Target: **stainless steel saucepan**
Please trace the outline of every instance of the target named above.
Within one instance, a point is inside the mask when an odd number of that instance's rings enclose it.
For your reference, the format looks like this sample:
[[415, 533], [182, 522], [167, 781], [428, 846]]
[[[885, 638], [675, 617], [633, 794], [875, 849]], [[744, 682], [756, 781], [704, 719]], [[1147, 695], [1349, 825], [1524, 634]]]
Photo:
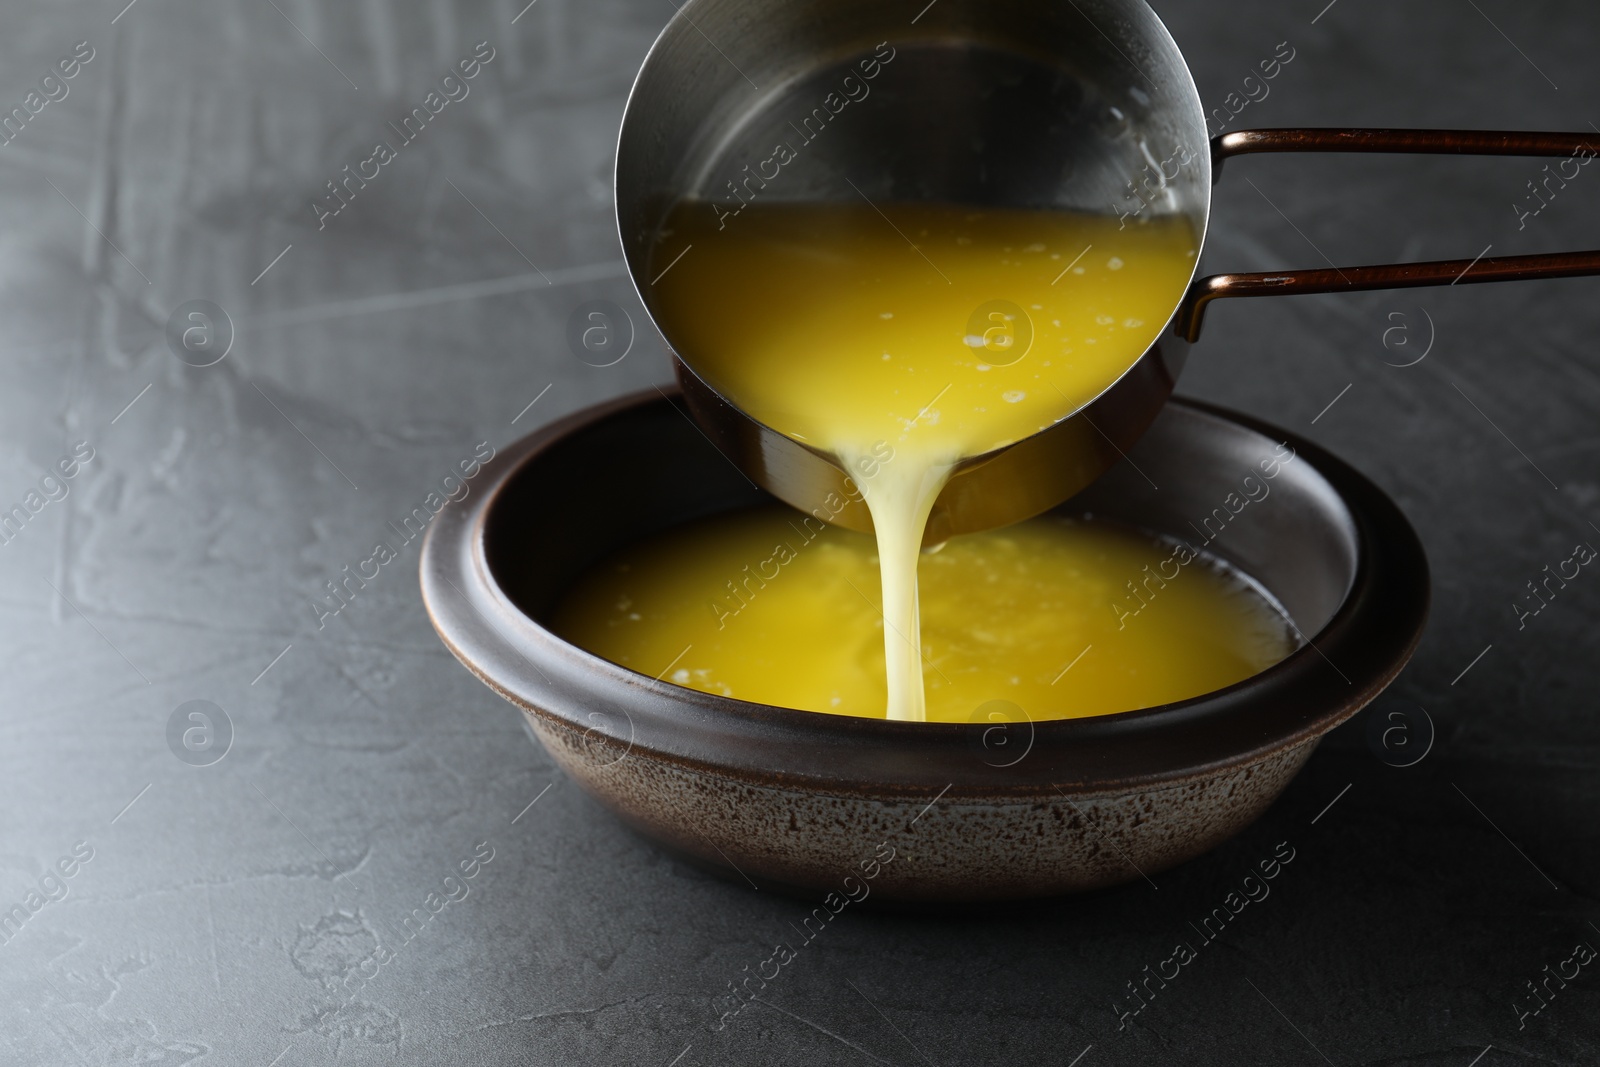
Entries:
[[[1214, 175], [1228, 156], [1262, 152], [1341, 151], [1594, 156], [1600, 136], [1586, 134], [1395, 130], [1256, 130], [1212, 138], [1193, 78], [1171, 35], [1145, 0], [937, 0], [929, 5], [843, 0], [686, 0], [662, 32], [637, 74], [620, 130], [615, 173], [616, 217], [628, 267], [645, 307], [656, 316], [649, 266], [665, 213], [682, 198], [736, 204], [737, 188], [787, 200], [909, 201], [1187, 216], [1204, 249]], [[1600, 273], [1600, 252], [1204, 277], [1171, 294], [1171, 316], [1159, 339], [1096, 400], [1037, 434], [961, 464], [945, 487], [929, 520], [928, 541], [1021, 520], [1070, 498], [1113, 465], [1153, 421], [1173, 389], [1209, 302], [1220, 297], [1317, 293]], [[717, 446], [755, 482], [804, 511], [826, 508], [830, 522], [870, 531], [871, 519], [835, 458], [778, 433], [735, 408], [694, 371], [695, 357], [666, 336], [689, 411]], [[748, 185], [750, 173], [767, 173], [774, 144], [800, 137], [806, 147], [773, 181]]]

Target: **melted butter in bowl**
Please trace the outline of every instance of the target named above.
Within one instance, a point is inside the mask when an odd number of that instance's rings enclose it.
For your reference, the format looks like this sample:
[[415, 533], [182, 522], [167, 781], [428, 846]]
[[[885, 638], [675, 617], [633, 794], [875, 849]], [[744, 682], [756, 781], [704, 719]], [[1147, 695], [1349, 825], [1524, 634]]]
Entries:
[[[1037, 720], [1083, 717], [1155, 707], [1223, 689], [1272, 666], [1295, 650], [1297, 639], [1279, 607], [1238, 571], [1195, 547], [1105, 519], [1046, 516], [1003, 529], [955, 537], [917, 560], [927, 721], [966, 722], [991, 713]], [[884, 719], [887, 693], [878, 561], [872, 537], [819, 523], [780, 505], [714, 515], [650, 537], [597, 565], [569, 591], [550, 624], [561, 637], [616, 664], [696, 690], [767, 705]]]

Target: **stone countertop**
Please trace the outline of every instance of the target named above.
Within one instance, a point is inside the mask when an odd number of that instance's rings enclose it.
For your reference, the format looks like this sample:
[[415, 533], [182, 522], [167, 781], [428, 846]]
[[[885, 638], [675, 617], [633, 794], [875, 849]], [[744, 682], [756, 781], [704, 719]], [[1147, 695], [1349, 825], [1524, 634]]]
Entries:
[[[443, 650], [420, 607], [413, 542], [320, 630], [312, 603], [471, 456], [593, 402], [670, 378], [664, 348], [643, 329], [625, 361], [599, 369], [572, 358], [563, 337], [575, 307], [606, 298], [645, 321], [623, 272], [611, 219], [609, 176], [616, 125], [633, 72], [673, 6], [644, 0], [320, 3], [315, 0], [68, 0], [6, 9], [0, 104], [38, 110], [1, 152], [0, 509], [39, 506], [0, 548], [0, 908], [24, 907], [0, 945], [0, 1064], [805, 1064], [1403, 1064], [1454, 1067], [1600, 1063], [1600, 969], [1590, 965], [1536, 1006], [1524, 985], [1600, 939], [1599, 578], [1585, 572], [1520, 630], [1512, 603], [1527, 582], [1600, 535], [1600, 355], [1593, 279], [1216, 304], [1181, 388], [1320, 440], [1393, 493], [1421, 533], [1433, 566], [1435, 614], [1415, 661], [1375, 709], [1335, 732], [1268, 815], [1238, 839], [1151, 882], [1043, 906], [981, 908], [960, 919], [847, 912], [750, 1007], [718, 1032], [711, 1004], [805, 909], [683, 866], [632, 835], [561, 776], [507, 707]], [[1591, 129], [1600, 11], [1556, 2], [1164, 1], [1160, 5], [1213, 107], [1285, 43], [1294, 57], [1229, 127], [1290, 124]], [[1277, 157], [1235, 161], [1219, 185], [1207, 269], [1269, 269], [1594, 247], [1600, 237], [1600, 173], [1582, 171], [1535, 215], [1518, 217], [1544, 161], [1400, 157]], [[336, 216], [318, 220], [307, 204], [482, 40], [494, 50], [477, 77]], [[1283, 841], [1296, 859], [1119, 1032], [1128, 990]], [[1421, 706], [1437, 732], [1421, 763], [1390, 767], [1366, 741], [1369, 715], [1407, 714], [1421, 744]], [[186, 366], [166, 342], [169, 320], [196, 324], [232, 346], [212, 367]], [[227, 755], [207, 767], [200, 709]]]

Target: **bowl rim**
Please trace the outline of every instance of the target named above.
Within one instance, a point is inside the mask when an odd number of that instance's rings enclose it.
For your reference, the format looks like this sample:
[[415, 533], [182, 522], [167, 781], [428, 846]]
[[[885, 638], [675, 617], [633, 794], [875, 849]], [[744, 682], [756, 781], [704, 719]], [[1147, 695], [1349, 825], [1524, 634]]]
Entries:
[[1285, 660], [1230, 687], [1179, 702], [1114, 714], [1016, 724], [1028, 743], [1017, 761], [995, 761], [990, 723], [909, 723], [775, 707], [701, 692], [636, 673], [568, 643], [523, 612], [495, 578], [485, 551], [486, 529], [512, 484], [554, 444], [610, 420], [668, 403], [687, 419], [678, 390], [656, 387], [611, 399], [564, 416], [501, 449], [484, 467], [481, 493], [441, 512], [426, 532], [418, 561], [424, 605], [441, 639], [459, 660], [497, 693], [526, 712], [580, 734], [601, 766], [639, 754], [689, 770], [736, 780], [851, 796], [1027, 797], [1108, 794], [1176, 785], [1259, 762], [1321, 737], [1372, 701], [1402, 670], [1420, 640], [1431, 600], [1428, 566], [1420, 540], [1395, 503], [1365, 476], [1314, 443], [1266, 422], [1205, 402], [1175, 397], [1168, 404], [1289, 445], [1334, 491], [1351, 520], [1356, 548], [1355, 572], [1343, 600], [1325, 625]]

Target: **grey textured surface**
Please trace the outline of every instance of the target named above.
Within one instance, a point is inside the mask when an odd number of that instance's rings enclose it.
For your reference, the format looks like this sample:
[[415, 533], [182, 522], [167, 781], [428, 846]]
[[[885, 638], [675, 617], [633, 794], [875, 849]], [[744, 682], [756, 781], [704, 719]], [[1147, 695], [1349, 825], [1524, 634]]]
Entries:
[[[1581, 541], [1600, 542], [1594, 280], [1217, 305], [1182, 389], [1310, 432], [1392, 491], [1420, 530], [1434, 565], [1436, 609], [1417, 659], [1376, 712], [1425, 706], [1439, 732], [1426, 760], [1399, 770], [1374, 757], [1360, 719], [1332, 735], [1278, 805], [1244, 837], [1150, 884], [1050, 905], [937, 919], [847, 911], [723, 1030], [713, 1003], [787, 937], [805, 908], [684, 867], [634, 837], [563, 779], [505, 706], [443, 651], [420, 608], [413, 542], [320, 631], [312, 604], [470, 455], [592, 401], [668, 378], [667, 363], [622, 275], [608, 204], [611, 145], [631, 74], [672, 6], [640, 0], [421, 3], [218, 0], [76, 1], [6, 8], [0, 102], [9, 110], [81, 39], [96, 55], [1, 151], [0, 507], [11, 508], [80, 440], [95, 456], [0, 552], [0, 909], [21, 903], [80, 841], [94, 852], [0, 947], [0, 1064], [826, 1064], [1584, 1064], [1600, 1060], [1600, 974], [1592, 963], [1537, 1007], [1523, 983], [1600, 940], [1600, 728], [1595, 721], [1600, 580], [1587, 569], [1519, 632], [1512, 599]], [[1226, 2], [1159, 4], [1214, 106], [1285, 39], [1296, 57], [1230, 127], [1307, 123], [1590, 129], [1600, 14], [1571, 2], [1335, 2]], [[1542, 160], [1268, 158], [1233, 162], [1220, 185], [1209, 268], [1243, 269], [1539, 251], [1596, 244], [1600, 172], [1585, 170], [1519, 232], [1515, 209]], [[482, 75], [320, 232], [307, 204], [482, 39], [497, 50]], [[1126, 983], [1154, 967], [1282, 841], [1295, 859], [1118, 1033]], [[574, 307], [602, 297], [630, 309], [641, 336], [624, 362], [596, 369], [571, 357], [563, 336]], [[215, 301], [238, 327], [231, 353], [207, 369], [179, 363], [161, 335], [172, 309], [193, 298]], [[220, 704], [236, 733], [225, 759], [190, 767], [168, 747], [168, 720], [191, 699]]]

